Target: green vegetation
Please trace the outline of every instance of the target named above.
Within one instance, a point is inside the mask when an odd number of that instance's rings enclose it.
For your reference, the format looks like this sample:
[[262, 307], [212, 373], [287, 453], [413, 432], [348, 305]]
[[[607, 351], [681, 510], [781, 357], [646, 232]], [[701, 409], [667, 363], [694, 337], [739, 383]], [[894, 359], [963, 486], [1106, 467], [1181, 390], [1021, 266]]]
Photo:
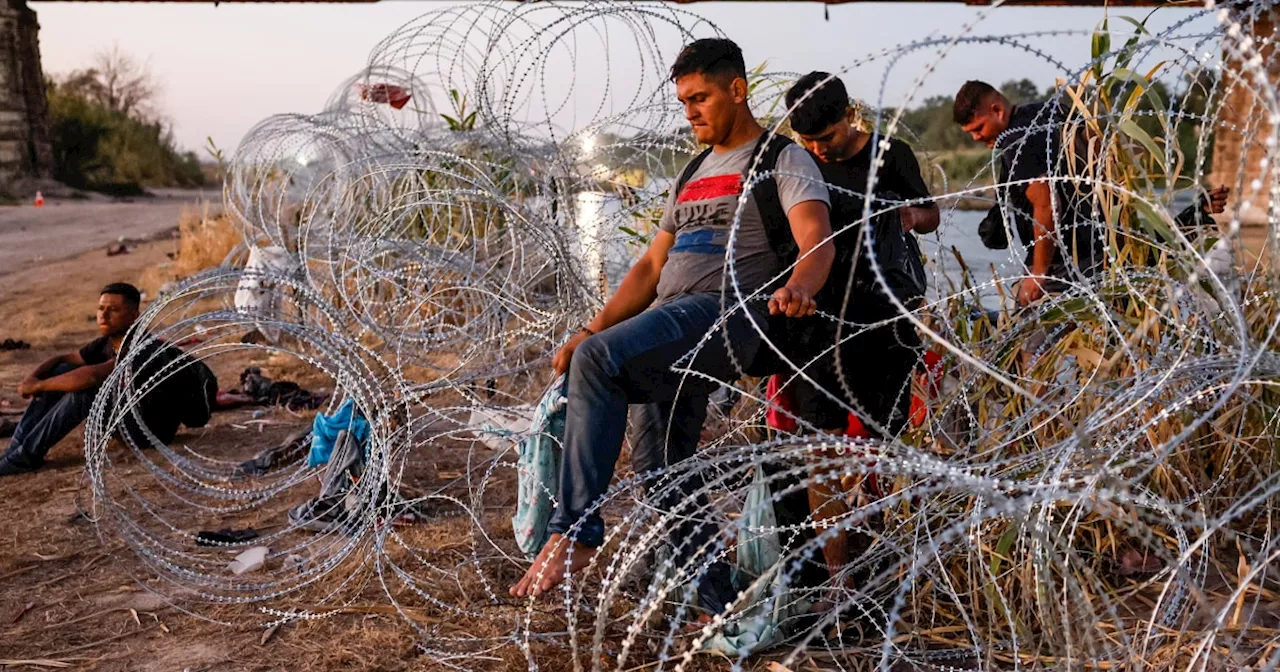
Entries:
[[[1213, 112], [1207, 109], [1208, 94], [1214, 87], [1213, 76], [1206, 74], [1182, 81], [1175, 92], [1167, 82], [1143, 77], [1140, 85], [1131, 81], [1120, 83], [1108, 81], [1109, 93], [1117, 98], [1139, 88], [1143, 92], [1135, 99], [1136, 107], [1129, 111], [1135, 124], [1153, 138], [1164, 136], [1164, 120], [1182, 117], [1177, 126], [1177, 148], [1184, 159], [1175, 174], [1181, 177], [1194, 176], [1196, 166], [1209, 166], [1212, 158], [1211, 136], [1203, 155], [1196, 155], [1197, 140], [1200, 123], [1197, 118]], [[952, 119], [952, 96], [934, 96], [924, 100], [920, 106], [903, 112], [897, 135], [912, 144], [928, 174], [930, 165], [940, 167], [946, 174], [949, 184], [957, 188], [974, 180], [981, 185], [994, 182], [991, 173], [981, 174], [990, 167], [990, 152], [973, 142]], [[1047, 99], [1056, 93], [1053, 86], [1041, 92], [1030, 79], [1009, 80], [999, 87], [1004, 95], [1015, 104]], [[939, 176], [930, 173], [927, 178], [936, 182]], [[941, 184], [930, 184], [937, 189]]]
[[119, 195], [140, 195], [145, 187], [177, 186], [182, 188], [204, 184], [204, 175], [195, 152], [180, 152], [167, 124], [150, 110], [157, 89], [146, 70], [118, 52], [99, 55], [94, 67], [46, 81], [52, 123], [55, 179], [72, 187]]

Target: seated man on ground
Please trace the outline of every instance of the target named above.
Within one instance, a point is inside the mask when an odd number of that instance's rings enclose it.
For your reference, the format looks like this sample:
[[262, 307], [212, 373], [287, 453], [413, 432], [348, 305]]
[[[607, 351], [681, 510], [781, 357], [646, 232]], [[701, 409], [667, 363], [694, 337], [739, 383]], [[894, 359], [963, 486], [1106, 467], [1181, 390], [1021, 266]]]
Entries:
[[[671, 431], [649, 433], [650, 438], [632, 447], [637, 471], [673, 464], [694, 455], [710, 395], [720, 383], [671, 371], [688, 353], [697, 353], [686, 366], [718, 381], [735, 380], [756, 355], [761, 340], [749, 320], [764, 324], [769, 313], [797, 317], [813, 314], [814, 296], [824, 284], [833, 258], [827, 191], [814, 161], [800, 148], [784, 138], [767, 135], [748, 107], [746, 71], [741, 49], [727, 38], [697, 40], [680, 51], [670, 74], [698, 142], [711, 147], [682, 171], [680, 184], [671, 190], [659, 229], [649, 247], [602, 310], [555, 355], [556, 371], [568, 373], [568, 401], [557, 507], [549, 525], [551, 537], [522, 579], [509, 590], [514, 596], [539, 595], [586, 566], [605, 536], [598, 508], [609, 487], [626, 429], [628, 404], [641, 404], [649, 415], [668, 419]], [[745, 296], [758, 296], [743, 309], [725, 294], [728, 245], [745, 175], [757, 154], [776, 157], [777, 176], [756, 186], [746, 201], [732, 251], [733, 277]], [[694, 554], [716, 533], [712, 523], [699, 524], [686, 515], [671, 531], [676, 557], [692, 566]], [[787, 276], [786, 249], [798, 250], [798, 260]], [[690, 478], [685, 493], [700, 490], [701, 480]], [[786, 285], [775, 289], [769, 283], [782, 273]], [[678, 504], [698, 506], [702, 499], [690, 496]]]
[[[128, 332], [139, 316], [141, 295], [138, 289], [126, 283], [113, 283], [103, 288], [98, 301], [97, 324], [101, 336], [79, 350], [53, 357], [41, 364], [18, 385], [19, 395], [32, 400], [15, 429], [7, 449], [0, 459], [0, 476], [32, 472], [43, 466], [46, 455], [53, 446], [88, 418], [91, 407], [101, 385], [112, 373]], [[181, 414], [174, 409], [173, 385], [159, 389], [141, 402], [141, 414], [148, 429], [158, 439], [167, 443], [176, 434]], [[166, 346], [161, 354], [178, 351]], [[130, 427], [132, 418], [127, 418], [124, 426]]]

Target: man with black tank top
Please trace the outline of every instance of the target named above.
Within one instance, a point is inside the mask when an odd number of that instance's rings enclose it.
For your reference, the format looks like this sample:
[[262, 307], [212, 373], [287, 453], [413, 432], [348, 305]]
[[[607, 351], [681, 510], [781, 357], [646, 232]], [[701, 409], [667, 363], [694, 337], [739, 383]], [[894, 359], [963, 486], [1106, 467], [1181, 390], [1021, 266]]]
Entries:
[[1083, 134], [1072, 135], [1073, 152], [1064, 144], [1065, 111], [1051, 100], [1014, 105], [989, 83], [973, 80], [965, 83], [954, 98], [953, 120], [975, 140], [999, 152], [1002, 180], [1000, 200], [1030, 211], [1031, 217], [1015, 221], [1029, 247], [1026, 259], [1028, 274], [1019, 284], [1016, 294], [1019, 306], [1028, 306], [1047, 294], [1064, 291], [1074, 282], [1083, 281], [1101, 269], [1106, 259], [1105, 230], [1091, 214], [1091, 187], [1082, 181], [1058, 180], [1054, 177], [1084, 173], [1083, 163], [1088, 155]]
[[[697, 447], [709, 396], [722, 382], [738, 378], [738, 366], [753, 361], [761, 342], [750, 322], [765, 323], [770, 315], [811, 316], [832, 262], [827, 191], [816, 165], [804, 151], [782, 138], [771, 137], [772, 149], [748, 105], [746, 70], [741, 50], [730, 39], [700, 39], [686, 46], [674, 62], [670, 75], [698, 143], [712, 147], [670, 192], [660, 226], [643, 257], [634, 265], [605, 306], [554, 356], [556, 372], [568, 374], [568, 395], [557, 507], [548, 526], [551, 535], [538, 557], [509, 593], [519, 597], [543, 593], [586, 566], [605, 537], [599, 506], [608, 490], [626, 431], [628, 404], [638, 404], [645, 431], [632, 444], [634, 468], [642, 476], [691, 456]], [[685, 514], [672, 530], [671, 543], [680, 566], [698, 567], [698, 552], [716, 531], [715, 523]], [[756, 184], [747, 199], [736, 231], [732, 229], [747, 170], [758, 152], [770, 152], [780, 173], [770, 181], [768, 203], [758, 203], [762, 185]], [[650, 503], [656, 510], [695, 513], [705, 504], [695, 473], [675, 487], [663, 487], [666, 499]], [[722, 561], [703, 569], [706, 585], [725, 585], [729, 569]], [[790, 269], [776, 245], [779, 228], [801, 255]], [[684, 365], [712, 379], [674, 374], [671, 367], [690, 353], [697, 353]], [[735, 306], [734, 284], [744, 297], [757, 296], [743, 308]], [[769, 282], [781, 273], [786, 283], [775, 289]]]

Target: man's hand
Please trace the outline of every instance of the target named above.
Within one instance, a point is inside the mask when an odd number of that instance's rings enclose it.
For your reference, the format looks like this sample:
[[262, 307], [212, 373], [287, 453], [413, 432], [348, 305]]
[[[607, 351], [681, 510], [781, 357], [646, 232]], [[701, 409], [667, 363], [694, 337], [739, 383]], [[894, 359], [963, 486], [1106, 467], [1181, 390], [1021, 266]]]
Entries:
[[1207, 214], [1219, 214], [1225, 211], [1227, 198], [1230, 192], [1230, 187], [1223, 185], [1211, 190], [1207, 194], [1207, 198], [1204, 202], [1204, 209]]
[[577, 333], [569, 339], [555, 355], [553, 359], [553, 365], [555, 372], [559, 375], [565, 374], [569, 369], [573, 354], [577, 347], [591, 334], [584, 330]]
[[936, 204], [926, 206], [900, 206], [899, 211], [904, 233], [913, 232], [919, 235], [926, 235], [936, 231], [940, 223], [940, 213]]
[[903, 232], [906, 233], [914, 230], [916, 223], [916, 215], [911, 207], [903, 206], [897, 209], [900, 214], [900, 218]]
[[18, 384], [18, 393], [23, 399], [28, 399], [41, 392], [40, 385], [42, 381], [34, 376], [27, 376]]
[[783, 314], [793, 318], [811, 316], [816, 310], [816, 303], [811, 295], [801, 287], [781, 287], [774, 292], [768, 303], [769, 311], [771, 315]]
[[1034, 277], [1027, 277], [1021, 281], [1018, 294], [1018, 305], [1024, 307], [1030, 305], [1041, 298], [1044, 294], [1043, 289], [1038, 279]]

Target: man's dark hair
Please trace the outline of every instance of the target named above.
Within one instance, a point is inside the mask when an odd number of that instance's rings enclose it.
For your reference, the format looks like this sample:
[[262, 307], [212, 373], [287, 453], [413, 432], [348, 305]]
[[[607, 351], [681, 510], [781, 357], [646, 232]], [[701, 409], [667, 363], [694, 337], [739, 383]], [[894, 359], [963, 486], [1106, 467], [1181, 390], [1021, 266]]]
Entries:
[[141, 292], [133, 285], [126, 283], [110, 283], [101, 290], [100, 295], [110, 294], [122, 296], [126, 303], [137, 310], [140, 306], [141, 300]]
[[706, 77], [718, 79], [726, 86], [735, 78], [740, 77], [746, 79], [745, 61], [740, 47], [731, 40], [724, 38], [703, 38], [688, 44], [681, 50], [671, 68], [670, 78], [673, 82], [682, 77], [692, 74], [701, 74]]
[[802, 76], [788, 91], [785, 98], [788, 109], [791, 109], [790, 120], [792, 129], [802, 135], [813, 135], [844, 119], [849, 106], [849, 99], [845, 85], [840, 79], [825, 72], [815, 71]]
[[975, 80], [970, 80], [963, 85], [956, 95], [953, 107], [953, 120], [961, 126], [969, 124], [985, 100], [992, 94], [1000, 94], [995, 88], [986, 82]]

